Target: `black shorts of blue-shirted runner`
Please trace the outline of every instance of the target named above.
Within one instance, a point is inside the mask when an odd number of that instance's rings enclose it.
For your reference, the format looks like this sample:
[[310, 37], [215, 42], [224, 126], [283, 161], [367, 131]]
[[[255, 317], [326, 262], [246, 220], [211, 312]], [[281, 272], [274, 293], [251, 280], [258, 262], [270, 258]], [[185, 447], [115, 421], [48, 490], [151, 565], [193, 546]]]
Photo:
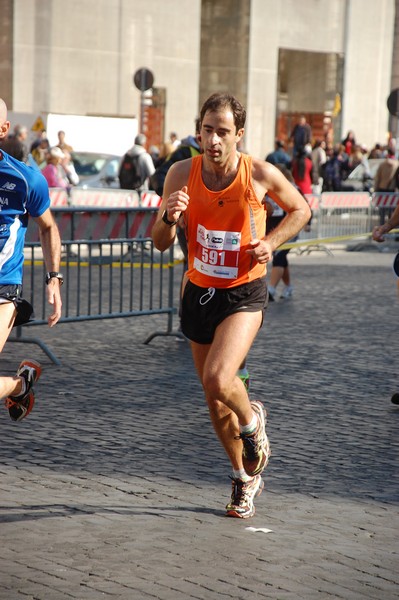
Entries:
[[17, 311], [17, 314], [14, 323], [14, 327], [22, 325], [30, 321], [33, 316], [33, 307], [29, 302], [21, 297], [22, 291], [22, 285], [16, 284], [6, 284], [4, 285], [0, 285], [0, 302], [5, 301], [9, 301], [13, 303]]

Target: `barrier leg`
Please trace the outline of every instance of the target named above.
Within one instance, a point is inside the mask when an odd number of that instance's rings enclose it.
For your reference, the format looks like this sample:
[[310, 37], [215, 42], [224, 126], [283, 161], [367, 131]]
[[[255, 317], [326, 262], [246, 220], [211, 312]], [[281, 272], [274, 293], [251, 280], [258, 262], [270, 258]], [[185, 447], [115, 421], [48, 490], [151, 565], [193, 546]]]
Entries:
[[186, 339], [183, 334], [179, 331], [173, 331], [173, 312], [175, 311], [170, 311], [168, 315], [168, 323], [166, 332], [158, 331], [151, 334], [144, 342], [144, 344], [149, 344], [155, 337], [159, 337], [161, 336], [165, 337], [170, 336], [184, 340]]
[[305, 253], [308, 254], [313, 251], [323, 251], [327, 253], [329, 255], [333, 256], [333, 252], [326, 246], [315, 241], [315, 243], [311, 244], [304, 248], [300, 249], [298, 253], [301, 255]]
[[169, 252], [169, 277], [168, 300], [168, 306], [169, 310], [168, 317], [167, 330], [164, 332], [157, 331], [152, 334], [145, 340], [144, 344], [149, 344], [155, 337], [162, 336], [172, 336], [184, 340], [186, 339], [183, 334], [179, 331], [173, 331], [173, 315], [176, 311], [174, 308], [174, 260], [173, 243]]
[[49, 358], [52, 362], [58, 366], [62, 365], [59, 360], [55, 355], [48, 347], [44, 342], [38, 338], [32, 338], [22, 337], [21, 326], [16, 327], [16, 337], [11, 337], [6, 341], [10, 342], [29, 343], [38, 345]]

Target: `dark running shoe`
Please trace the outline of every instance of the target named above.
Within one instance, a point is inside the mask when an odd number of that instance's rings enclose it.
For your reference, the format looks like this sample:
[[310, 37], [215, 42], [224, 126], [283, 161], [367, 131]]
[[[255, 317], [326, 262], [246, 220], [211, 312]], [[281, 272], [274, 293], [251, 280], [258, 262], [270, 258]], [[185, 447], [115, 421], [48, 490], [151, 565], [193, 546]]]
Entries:
[[10, 418], [15, 421], [19, 421], [26, 417], [30, 413], [33, 408], [35, 399], [33, 388], [33, 384], [39, 379], [42, 370], [40, 364], [31, 360], [23, 360], [20, 365], [16, 374], [25, 380], [26, 388], [25, 393], [21, 396], [11, 396], [5, 399], [4, 403], [9, 412]]
[[253, 434], [245, 434], [241, 433], [239, 436], [243, 442], [243, 465], [246, 472], [249, 476], [254, 476], [260, 474], [268, 464], [270, 453], [269, 441], [265, 430], [266, 422], [266, 412], [261, 402], [257, 401], [251, 401], [252, 408], [257, 417], [258, 423], [257, 428]]
[[245, 482], [240, 479], [231, 477], [232, 481], [232, 488], [231, 501], [226, 506], [226, 516], [236, 518], [251, 518], [255, 513], [254, 498], [260, 495], [264, 486], [264, 482], [259, 474], [249, 481]]

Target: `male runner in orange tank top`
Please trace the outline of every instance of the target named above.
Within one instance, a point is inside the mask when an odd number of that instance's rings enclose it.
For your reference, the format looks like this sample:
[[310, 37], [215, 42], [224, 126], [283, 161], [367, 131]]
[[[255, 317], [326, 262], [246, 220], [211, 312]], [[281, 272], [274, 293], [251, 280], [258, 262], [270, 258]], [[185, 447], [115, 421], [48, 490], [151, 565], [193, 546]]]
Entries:
[[[310, 210], [302, 196], [273, 165], [238, 152], [237, 146], [244, 134], [246, 111], [237, 99], [228, 94], [213, 94], [203, 105], [200, 115], [200, 142], [204, 154], [173, 164], [165, 180], [163, 199], [152, 233], [155, 246], [163, 252], [174, 243], [178, 221], [184, 222], [187, 234], [189, 261], [187, 275], [188, 281], [183, 294], [181, 321], [182, 331], [190, 341], [194, 362], [204, 390], [213, 426], [230, 460], [233, 470], [231, 499], [226, 508], [227, 517], [250, 518], [255, 513], [254, 498], [261, 493], [263, 486], [261, 474], [268, 462], [270, 451], [265, 429], [265, 411], [261, 402], [249, 400], [246, 388], [236, 373], [249, 351], [263, 320], [263, 314], [267, 303], [266, 266], [279, 246], [296, 235], [310, 219]], [[265, 213], [262, 202], [266, 192], [288, 213], [279, 226], [265, 236]]]

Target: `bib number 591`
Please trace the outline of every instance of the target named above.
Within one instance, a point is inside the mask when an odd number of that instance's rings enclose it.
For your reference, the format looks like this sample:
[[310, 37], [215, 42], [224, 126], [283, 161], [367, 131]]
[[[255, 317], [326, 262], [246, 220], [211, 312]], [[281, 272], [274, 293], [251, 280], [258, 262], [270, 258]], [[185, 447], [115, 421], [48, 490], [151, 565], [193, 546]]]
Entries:
[[202, 261], [207, 264], [214, 265], [219, 265], [223, 266], [225, 262], [225, 252], [220, 252], [216, 250], [209, 250], [208, 248], [202, 247]]

